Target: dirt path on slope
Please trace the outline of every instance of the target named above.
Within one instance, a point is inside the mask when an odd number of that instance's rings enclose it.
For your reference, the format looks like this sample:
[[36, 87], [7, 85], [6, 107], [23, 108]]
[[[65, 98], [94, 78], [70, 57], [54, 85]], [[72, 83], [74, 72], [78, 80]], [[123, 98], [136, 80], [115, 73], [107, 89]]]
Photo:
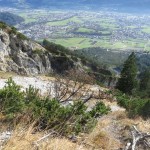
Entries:
[[[144, 120], [141, 118], [129, 119], [125, 110], [125, 109], [118, 106], [116, 102], [112, 102], [105, 101], [105, 104], [110, 106], [111, 110], [112, 110], [109, 114], [102, 117], [98, 120], [98, 123], [96, 127], [93, 131], [87, 138], [86, 143], [90, 146], [86, 148], [89, 150], [122, 150], [124, 149], [127, 142], [132, 138], [131, 133], [132, 126], [135, 125], [139, 130], [140, 131], [146, 133], [150, 131], [150, 120]], [[143, 149], [137, 149], [140, 150], [145, 150]]]
[[109, 114], [102, 117], [98, 120], [98, 123], [96, 127], [93, 131], [88, 137], [86, 143], [92, 147], [88, 147], [87, 149], [100, 150], [118, 150], [123, 147], [122, 141], [122, 137], [121, 133], [122, 127], [120, 124], [120, 122], [119, 118], [125, 117], [125, 109], [122, 108], [118, 106], [116, 102], [111, 103], [106, 101], [105, 103], [110, 106], [111, 110], [111, 111]]

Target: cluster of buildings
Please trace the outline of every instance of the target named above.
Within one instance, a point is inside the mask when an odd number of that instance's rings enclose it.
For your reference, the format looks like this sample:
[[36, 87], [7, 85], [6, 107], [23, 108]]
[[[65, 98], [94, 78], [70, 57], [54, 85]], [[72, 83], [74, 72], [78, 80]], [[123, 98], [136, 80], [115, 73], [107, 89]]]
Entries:
[[[42, 10], [38, 15], [38, 16], [33, 13], [29, 17], [37, 20], [29, 23], [23, 23], [18, 26], [21, 32], [25, 34], [29, 37], [35, 40], [38, 40], [46, 38], [61, 38], [80, 37], [91, 38], [102, 39], [106, 37], [107, 35], [107, 39], [112, 42], [128, 40], [129, 39], [136, 39], [149, 40], [150, 38], [150, 34], [143, 31], [143, 24], [146, 26], [150, 26], [150, 16], [144, 15], [140, 15], [142, 16], [121, 13], [113, 12], [89, 12], [85, 11], [75, 12], [63, 12], [65, 11], [59, 12], [50, 12], [46, 14], [42, 15]], [[80, 28], [92, 29], [92, 31], [90, 32], [78, 32], [79, 27]], [[74, 20], [73, 21], [73, 17], [78, 18]], [[108, 32], [110, 33], [105, 33]]]

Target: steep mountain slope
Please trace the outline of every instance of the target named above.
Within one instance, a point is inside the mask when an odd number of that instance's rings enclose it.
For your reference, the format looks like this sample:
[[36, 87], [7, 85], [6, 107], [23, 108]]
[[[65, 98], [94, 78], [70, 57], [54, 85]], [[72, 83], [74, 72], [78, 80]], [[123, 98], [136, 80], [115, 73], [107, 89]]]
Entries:
[[39, 49], [43, 52], [46, 50], [41, 46], [33, 41], [21, 39], [20, 37], [15, 34], [11, 33], [12, 29], [8, 27], [6, 27], [3, 31], [1, 28], [0, 33], [0, 54], [1, 52], [0, 59], [0, 70], [5, 71], [13, 71], [17, 73], [24, 74], [29, 74], [44, 73], [49, 72], [51, 71], [50, 62], [46, 60], [48, 56], [46, 55], [43, 57], [38, 56], [40, 55], [32, 55], [34, 52], [34, 50]]
[[14, 72], [18, 74], [28, 75], [43, 74], [48, 74], [52, 73], [63, 74], [67, 71], [72, 69], [79, 70], [82, 72], [86, 72], [86, 73], [94, 76], [95, 78], [104, 83], [109, 84], [112, 82], [112, 73], [108, 70], [96, 65], [93, 63], [76, 56], [62, 46], [51, 43], [45, 40], [43, 43], [44, 48], [39, 44], [29, 39], [22, 34], [18, 32], [17, 31], [14, 27], [10, 27], [3, 23], [0, 23], [0, 71], [6, 71], [4, 72], [10, 71]]
[[46, 49], [39, 44], [33, 41], [28, 39], [23, 35], [21, 33], [17, 32], [15, 28], [12, 28], [2, 23], [0, 25], [1, 26], [0, 33], [0, 54], [1, 52], [0, 59], [0, 70], [5, 71], [11, 71], [15, 72], [19, 74], [47, 74], [53, 72], [54, 70], [57, 72], [61, 72], [66, 70], [74, 66], [73, 61], [66, 56], [67, 57], [58, 56], [54, 55], [46, 50]]
[[25, 36], [18, 32], [13, 28], [6, 26], [5, 29], [1, 29], [0, 32], [0, 54], [1, 52], [0, 59], [0, 70], [5, 71], [11, 71], [15, 72], [19, 74], [48, 74], [53, 72], [62, 73], [69, 69], [73, 68], [76, 65], [74, 61], [67, 56], [54, 55], [39, 44], [33, 41], [26, 38]]

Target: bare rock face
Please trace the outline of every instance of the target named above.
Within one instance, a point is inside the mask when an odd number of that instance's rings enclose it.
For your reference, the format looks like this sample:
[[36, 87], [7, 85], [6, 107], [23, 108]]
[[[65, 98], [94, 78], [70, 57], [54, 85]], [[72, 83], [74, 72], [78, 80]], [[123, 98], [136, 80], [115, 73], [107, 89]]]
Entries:
[[[52, 72], [53, 70], [51, 67], [51, 53], [46, 53], [46, 49], [45, 49], [40, 45], [35, 42], [28, 40], [19, 39], [16, 35], [7, 33], [1, 29], [0, 30], [0, 70], [3, 71], [12, 71], [17, 73], [20, 74], [44, 74]], [[40, 53], [40, 54], [38, 53], [39, 51]]]
[[3, 148], [3, 145], [9, 140], [12, 134], [11, 132], [7, 131], [6, 132], [0, 133], [0, 150], [4, 149]]
[[12, 33], [12, 28], [11, 30], [8, 26], [8, 29], [0, 29], [0, 71], [3, 71], [14, 72], [18, 74], [28, 75], [43, 74], [48, 74], [54, 72], [58, 73], [62, 73], [69, 69], [74, 67], [75, 63], [67, 56], [54, 55], [49, 51], [44, 48], [39, 44], [31, 40], [24, 38], [23, 35], [18, 36], [14, 33]]
[[27, 75], [45, 74], [49, 74], [54, 72], [58, 74], [62, 74], [69, 70], [73, 69], [80, 70], [80, 72], [85, 72], [85, 70], [90, 70], [93, 72], [89, 73], [89, 75], [94, 77], [97, 81], [98, 80], [106, 85], [113, 85], [115, 81], [111, 76], [111, 72], [107, 70], [103, 69], [101, 69], [98, 67], [88, 62], [84, 63], [82, 61], [80, 58], [76, 59], [73, 59], [72, 55], [66, 54], [62, 54], [58, 49], [58, 53], [55, 53], [42, 47], [41, 45], [33, 41], [28, 39], [21, 34], [16, 31], [15, 32], [13, 28], [7, 27], [4, 29], [0, 29], [0, 71], [10, 72], [14, 72], [18, 74]]

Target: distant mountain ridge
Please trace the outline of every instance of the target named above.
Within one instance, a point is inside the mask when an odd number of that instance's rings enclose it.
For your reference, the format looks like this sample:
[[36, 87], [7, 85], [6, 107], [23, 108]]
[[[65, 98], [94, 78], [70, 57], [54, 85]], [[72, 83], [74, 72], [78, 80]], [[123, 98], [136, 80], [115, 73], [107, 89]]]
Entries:
[[63, 8], [67, 8], [69, 9], [74, 8], [78, 8], [83, 9], [81, 8], [96, 9], [100, 9], [100, 7], [104, 7], [105, 6], [114, 8], [119, 9], [137, 9], [141, 8], [143, 10], [149, 9], [150, 4], [150, 0], [114, 0], [71, 0], [73, 1], [67, 0], [59, 0], [61, 1], [55, 0], [19, 0], [0, 0], [0, 6], [18, 7], [25, 7], [25, 6], [37, 8], [42, 7], [50, 7]]
[[21, 17], [17, 15], [7, 12], [0, 12], [0, 21], [5, 22], [10, 25], [16, 25], [24, 21], [25, 20]]

